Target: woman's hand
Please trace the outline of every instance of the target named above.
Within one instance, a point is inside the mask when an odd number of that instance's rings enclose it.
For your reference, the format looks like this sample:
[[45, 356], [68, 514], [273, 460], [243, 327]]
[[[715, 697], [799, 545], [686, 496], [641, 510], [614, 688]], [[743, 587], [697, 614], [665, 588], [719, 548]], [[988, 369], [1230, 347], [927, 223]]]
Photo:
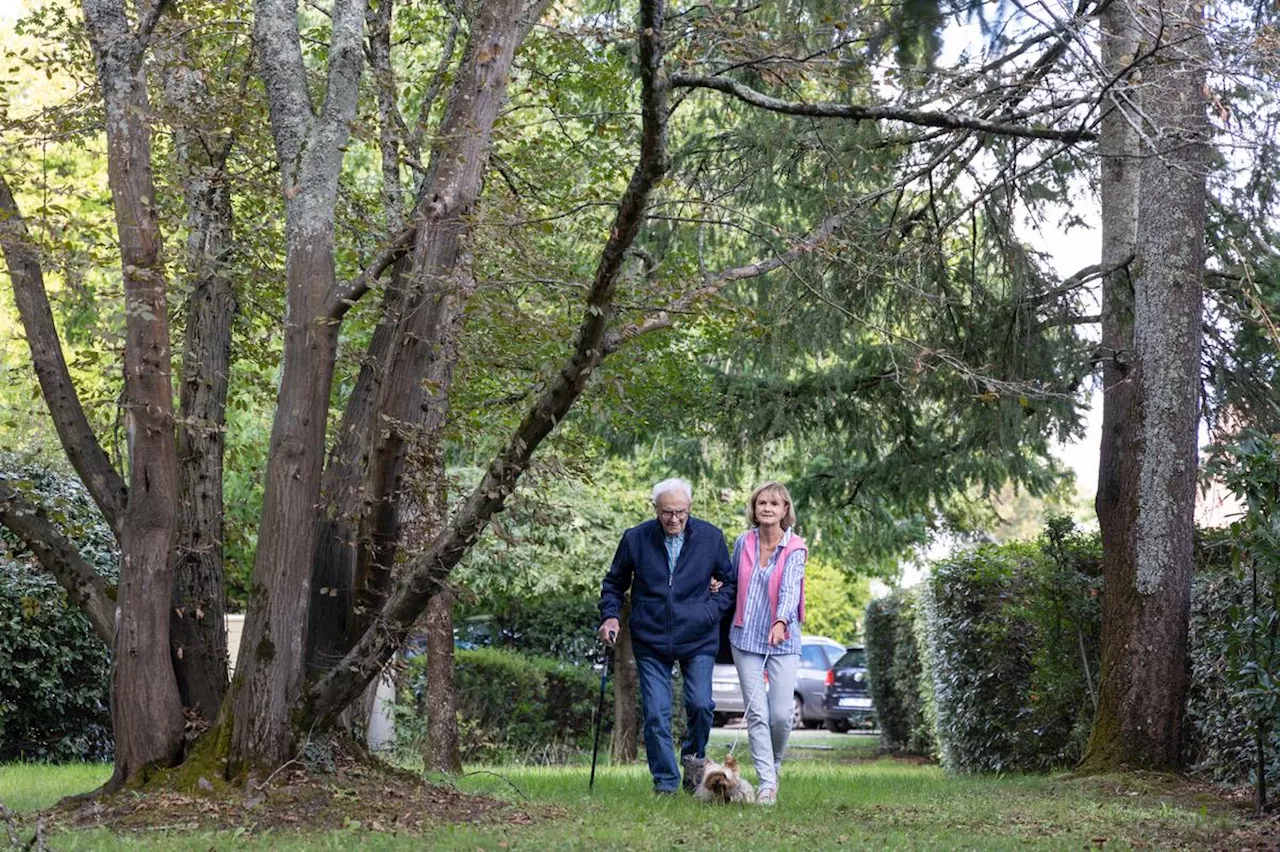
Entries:
[[721, 581], [713, 577], [710, 581], [710, 592], [713, 594], [718, 592], [723, 585]]
[[787, 632], [785, 622], [781, 621], [775, 621], [770, 630], [767, 643], [771, 646], [776, 646], [781, 644], [785, 641]]

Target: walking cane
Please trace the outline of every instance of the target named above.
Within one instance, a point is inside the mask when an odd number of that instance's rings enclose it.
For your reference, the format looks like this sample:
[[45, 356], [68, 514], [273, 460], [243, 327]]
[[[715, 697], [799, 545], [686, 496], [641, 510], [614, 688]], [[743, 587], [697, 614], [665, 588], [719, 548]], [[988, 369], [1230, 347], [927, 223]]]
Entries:
[[606, 656], [601, 678], [596, 720], [589, 785], [589, 793], [593, 790], [597, 761], [599, 741], [603, 718], [603, 710], [607, 681], [613, 656], [613, 645], [607, 647]]

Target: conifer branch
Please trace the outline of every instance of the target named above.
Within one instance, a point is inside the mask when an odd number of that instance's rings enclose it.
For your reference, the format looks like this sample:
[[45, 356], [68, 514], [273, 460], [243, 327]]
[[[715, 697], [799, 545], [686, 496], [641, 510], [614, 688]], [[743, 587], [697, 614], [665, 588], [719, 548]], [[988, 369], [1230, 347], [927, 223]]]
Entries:
[[758, 108], [789, 115], [862, 121], [897, 121], [909, 124], [955, 130], [969, 130], [1004, 136], [1062, 141], [1072, 143], [1097, 139], [1097, 133], [1081, 128], [1059, 129], [1011, 124], [973, 116], [899, 107], [825, 103], [811, 103], [786, 101], [767, 95], [738, 82], [720, 76], [683, 73], [678, 73], [671, 76], [671, 88], [705, 88], [720, 91]]

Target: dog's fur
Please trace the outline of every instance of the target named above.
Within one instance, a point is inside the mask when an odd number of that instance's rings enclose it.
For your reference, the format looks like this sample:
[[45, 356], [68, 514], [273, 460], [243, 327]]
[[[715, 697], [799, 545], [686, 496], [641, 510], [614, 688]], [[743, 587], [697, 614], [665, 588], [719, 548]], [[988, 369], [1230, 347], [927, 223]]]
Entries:
[[755, 799], [755, 791], [751, 784], [740, 774], [737, 763], [732, 754], [728, 754], [722, 764], [709, 759], [685, 758], [685, 766], [686, 778], [696, 778], [693, 795], [696, 800], [707, 803], [753, 803]]

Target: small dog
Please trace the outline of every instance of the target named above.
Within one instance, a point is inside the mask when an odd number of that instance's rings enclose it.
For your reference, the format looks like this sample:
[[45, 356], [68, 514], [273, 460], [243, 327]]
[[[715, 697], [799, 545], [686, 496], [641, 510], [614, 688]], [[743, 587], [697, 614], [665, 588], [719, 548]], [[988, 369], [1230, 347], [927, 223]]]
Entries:
[[704, 803], [752, 803], [756, 800], [753, 786], [740, 773], [735, 758], [729, 753], [722, 764], [708, 759], [685, 759], [686, 778], [692, 777], [696, 778], [693, 793], [694, 798]]

